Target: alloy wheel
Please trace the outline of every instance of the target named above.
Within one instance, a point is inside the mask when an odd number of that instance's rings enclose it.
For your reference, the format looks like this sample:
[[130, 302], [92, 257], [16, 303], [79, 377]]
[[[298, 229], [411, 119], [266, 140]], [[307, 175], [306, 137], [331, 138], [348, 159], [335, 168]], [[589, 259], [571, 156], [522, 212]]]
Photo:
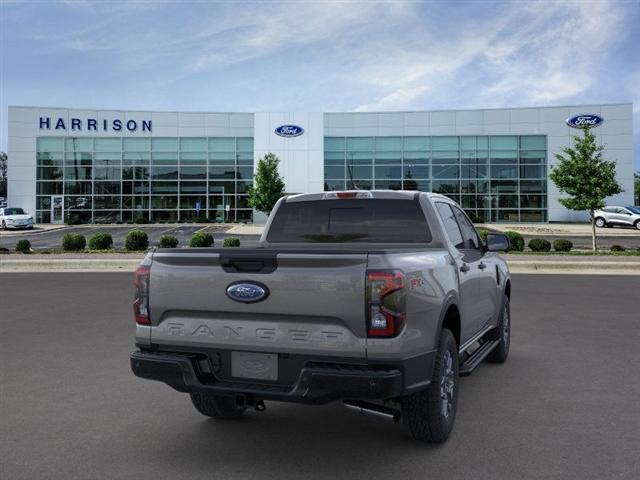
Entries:
[[443, 372], [440, 383], [441, 409], [441, 413], [447, 420], [452, 412], [454, 402], [455, 374], [453, 367], [453, 357], [450, 351], [446, 350], [444, 355], [443, 364]]

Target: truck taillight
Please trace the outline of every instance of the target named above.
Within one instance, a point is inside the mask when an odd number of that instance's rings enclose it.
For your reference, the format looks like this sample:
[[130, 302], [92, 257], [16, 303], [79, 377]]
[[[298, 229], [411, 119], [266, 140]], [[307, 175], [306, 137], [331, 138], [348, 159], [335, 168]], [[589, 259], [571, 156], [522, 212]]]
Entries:
[[139, 266], [134, 275], [135, 295], [133, 305], [134, 315], [136, 323], [143, 325], [149, 325], [150, 323], [148, 299], [149, 301], [149, 286], [150, 268], [147, 266]]
[[395, 270], [368, 270], [366, 274], [366, 312], [369, 337], [395, 337], [401, 332], [405, 324], [405, 280], [402, 272]]

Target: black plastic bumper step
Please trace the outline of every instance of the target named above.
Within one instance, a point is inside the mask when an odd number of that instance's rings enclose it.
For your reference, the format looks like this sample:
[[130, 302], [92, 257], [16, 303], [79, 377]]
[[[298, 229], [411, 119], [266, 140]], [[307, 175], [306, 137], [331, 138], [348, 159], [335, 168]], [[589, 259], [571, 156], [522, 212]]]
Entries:
[[486, 341], [461, 364], [459, 368], [459, 376], [463, 377], [465, 376], [469, 376], [482, 361], [492, 352], [495, 347], [499, 344], [500, 340], [496, 340]]

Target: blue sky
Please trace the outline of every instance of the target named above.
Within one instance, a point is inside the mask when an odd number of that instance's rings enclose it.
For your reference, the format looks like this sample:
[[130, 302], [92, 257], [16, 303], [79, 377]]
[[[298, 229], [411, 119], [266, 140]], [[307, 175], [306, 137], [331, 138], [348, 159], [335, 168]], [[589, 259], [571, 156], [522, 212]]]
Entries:
[[6, 150], [6, 117], [8, 105], [30, 105], [130, 109], [214, 111], [343, 111], [437, 109], [558, 105], [589, 103], [634, 102], [635, 164], [640, 170], [640, 1], [481, 1], [467, 2], [367, 1], [211, 2], [81, 1], [22, 1], [0, 0], [1, 25], [0, 150]]

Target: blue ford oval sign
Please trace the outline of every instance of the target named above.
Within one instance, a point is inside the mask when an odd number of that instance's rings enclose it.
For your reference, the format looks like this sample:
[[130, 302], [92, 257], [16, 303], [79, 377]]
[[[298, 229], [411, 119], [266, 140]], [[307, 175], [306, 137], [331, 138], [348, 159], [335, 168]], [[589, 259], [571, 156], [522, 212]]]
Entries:
[[592, 128], [600, 125], [604, 120], [601, 116], [594, 114], [582, 114], [571, 117], [566, 120], [566, 123], [570, 126], [574, 128]]
[[301, 135], [304, 133], [304, 129], [302, 127], [294, 125], [283, 125], [276, 128], [275, 131], [276, 134], [282, 137], [296, 137]]
[[254, 303], [266, 299], [269, 294], [269, 291], [267, 287], [256, 282], [244, 282], [240, 282], [232, 283], [227, 287], [226, 292], [227, 296], [232, 300], [244, 303]]

